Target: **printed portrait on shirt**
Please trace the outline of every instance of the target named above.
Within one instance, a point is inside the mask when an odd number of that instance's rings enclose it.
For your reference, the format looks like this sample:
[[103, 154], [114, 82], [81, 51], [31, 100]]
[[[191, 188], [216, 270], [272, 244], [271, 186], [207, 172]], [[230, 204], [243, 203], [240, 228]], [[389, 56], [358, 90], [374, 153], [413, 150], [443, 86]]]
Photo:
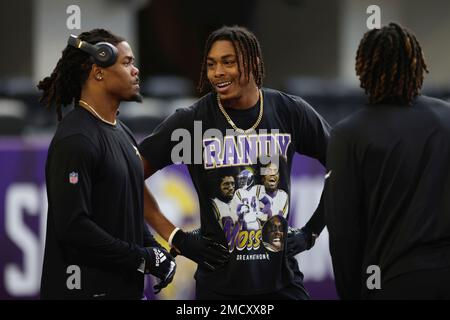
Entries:
[[288, 224], [286, 220], [280, 215], [275, 215], [266, 221], [262, 229], [262, 241], [265, 248], [271, 252], [279, 252], [284, 250], [284, 245], [287, 232]]
[[[289, 197], [287, 192], [281, 187], [287, 184], [280, 171], [281, 165], [286, 173], [286, 162], [282, 157], [273, 162], [262, 164], [258, 156], [256, 165], [240, 166], [231, 166], [214, 170], [214, 188], [215, 192], [211, 199], [213, 211], [217, 220], [224, 231], [230, 251], [245, 251], [258, 250], [262, 244], [262, 229], [266, 221], [275, 216], [287, 218], [289, 210]], [[273, 242], [275, 248], [280, 240], [283, 247], [284, 237], [277, 237]], [[272, 252], [281, 251], [276, 249], [268, 250]]]

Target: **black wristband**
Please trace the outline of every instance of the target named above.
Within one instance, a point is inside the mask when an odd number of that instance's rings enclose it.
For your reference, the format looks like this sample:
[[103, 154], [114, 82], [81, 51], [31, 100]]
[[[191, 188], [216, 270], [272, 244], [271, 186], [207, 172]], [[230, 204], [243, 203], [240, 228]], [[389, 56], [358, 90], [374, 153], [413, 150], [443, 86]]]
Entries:
[[185, 241], [186, 237], [186, 233], [182, 230], [181, 229], [177, 231], [173, 237], [172, 241], [173, 247], [174, 245], [177, 249], [181, 250], [180, 248], [183, 244]]

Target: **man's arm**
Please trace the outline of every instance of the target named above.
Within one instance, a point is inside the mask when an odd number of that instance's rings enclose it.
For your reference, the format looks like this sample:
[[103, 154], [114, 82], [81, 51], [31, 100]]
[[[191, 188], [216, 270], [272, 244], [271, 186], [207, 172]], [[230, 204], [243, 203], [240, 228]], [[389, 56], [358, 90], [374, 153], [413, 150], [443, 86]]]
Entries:
[[315, 234], [315, 237], [318, 237], [324, 228], [325, 227], [324, 200], [324, 196], [323, 192], [322, 192], [319, 204], [314, 213], [309, 220], [305, 225], [304, 228], [313, 234]]
[[[176, 228], [164, 215], [161, 211], [155, 199], [145, 185], [144, 187], [144, 216], [146, 220], [168, 243], [176, 249], [176, 253], [180, 254], [209, 269], [214, 270], [222, 266], [228, 261], [229, 257], [228, 249], [212, 240], [202, 236], [199, 229], [191, 232], [185, 232], [179, 228]], [[146, 179], [156, 172], [147, 160], [143, 157], [144, 175]], [[175, 254], [172, 250], [171, 254]]]
[[[296, 121], [300, 124], [300, 131], [295, 133], [297, 137], [295, 147], [297, 152], [316, 159], [325, 167], [327, 162], [327, 151], [330, 134], [330, 126], [308, 103], [297, 97], [294, 98], [297, 103], [295, 115], [298, 117]], [[288, 235], [288, 254], [295, 255], [305, 250], [309, 250], [315, 243], [316, 238], [320, 235], [325, 226], [324, 207], [323, 191], [318, 206], [309, 220], [303, 228], [299, 229], [290, 228]]]
[[[137, 271], [142, 258], [148, 259], [147, 250], [134, 243], [125, 241], [113, 236], [92, 219], [92, 187], [96, 169], [99, 164], [100, 155], [94, 145], [85, 136], [75, 135], [66, 138], [58, 142], [49, 153], [47, 179], [47, 188], [49, 200], [49, 207], [53, 214], [49, 218], [54, 226], [56, 235], [61, 243], [87, 259], [91, 263], [103, 268], [118, 267], [132, 272]], [[69, 181], [69, 174], [73, 174], [73, 179]]]
[[337, 291], [341, 299], [360, 299], [362, 284], [361, 276], [363, 252], [365, 244], [362, 217], [362, 181], [356, 160], [354, 142], [333, 131], [329, 146], [328, 155], [328, 177], [325, 182], [324, 192], [325, 204], [325, 219], [329, 233], [329, 241]]
[[[144, 217], [148, 224], [160, 235], [167, 241], [169, 241], [169, 237], [176, 228], [164, 215], [161, 211], [154, 197], [148, 189], [146, 185], [144, 185]], [[151, 166], [149, 162], [143, 157], [144, 174], [145, 180], [156, 172]]]
[[151, 225], [154, 230], [159, 234], [168, 242], [170, 236], [176, 227], [164, 216], [159, 207], [155, 199], [146, 186], [144, 186], [144, 217], [148, 224]]

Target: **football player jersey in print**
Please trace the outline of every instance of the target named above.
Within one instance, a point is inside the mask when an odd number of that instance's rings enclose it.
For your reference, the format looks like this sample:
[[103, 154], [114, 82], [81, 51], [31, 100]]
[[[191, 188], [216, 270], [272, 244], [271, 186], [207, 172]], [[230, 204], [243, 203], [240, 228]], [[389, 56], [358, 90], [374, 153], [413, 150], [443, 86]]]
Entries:
[[[222, 294], [251, 295], [273, 292], [281, 289], [292, 282], [303, 280], [295, 259], [286, 257], [285, 250], [278, 252], [271, 252], [263, 246], [261, 230], [269, 215], [282, 215], [289, 218], [290, 175], [293, 155], [297, 152], [319, 160], [323, 164], [325, 163], [326, 151], [330, 128], [320, 115], [301, 98], [270, 89], [263, 88], [262, 92], [263, 96], [263, 117], [255, 132], [240, 135], [234, 131], [218, 107], [216, 93], [207, 94], [190, 107], [179, 109], [156, 128], [152, 134], [144, 139], [140, 146], [140, 151], [153, 168], [157, 170], [173, 164], [172, 150], [181, 150], [181, 146], [187, 146], [183, 138], [172, 142], [172, 133], [178, 129], [176, 136], [183, 136], [188, 132], [190, 137], [189, 150], [183, 150], [184, 160], [187, 166], [200, 201], [201, 233], [229, 247], [231, 258], [227, 265], [215, 271], [198, 268], [195, 277], [200, 284]], [[261, 100], [256, 105], [246, 110], [226, 109], [227, 113], [239, 128], [248, 129], [254, 124], [259, 115]], [[225, 199], [230, 206], [219, 206], [213, 199]], [[221, 183], [226, 178], [229, 183], [227, 189], [222, 188]], [[277, 200], [278, 195], [286, 194], [286, 199]], [[264, 170], [267, 166], [271, 170]]]
[[287, 215], [289, 208], [289, 198], [286, 192], [280, 189], [274, 191], [274, 192], [266, 191], [264, 186], [261, 193], [260, 203], [264, 206], [261, 209], [261, 213], [265, 215], [264, 219], [266, 220], [274, 215], [280, 215], [287, 219]]

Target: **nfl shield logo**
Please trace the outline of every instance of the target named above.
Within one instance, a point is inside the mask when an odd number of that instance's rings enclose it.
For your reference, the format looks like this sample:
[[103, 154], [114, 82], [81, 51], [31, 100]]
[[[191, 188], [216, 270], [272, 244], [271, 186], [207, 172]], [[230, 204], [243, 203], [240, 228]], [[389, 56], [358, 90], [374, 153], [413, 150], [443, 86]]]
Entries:
[[69, 182], [72, 184], [77, 184], [78, 182], [78, 174], [77, 172], [73, 172], [69, 174]]

